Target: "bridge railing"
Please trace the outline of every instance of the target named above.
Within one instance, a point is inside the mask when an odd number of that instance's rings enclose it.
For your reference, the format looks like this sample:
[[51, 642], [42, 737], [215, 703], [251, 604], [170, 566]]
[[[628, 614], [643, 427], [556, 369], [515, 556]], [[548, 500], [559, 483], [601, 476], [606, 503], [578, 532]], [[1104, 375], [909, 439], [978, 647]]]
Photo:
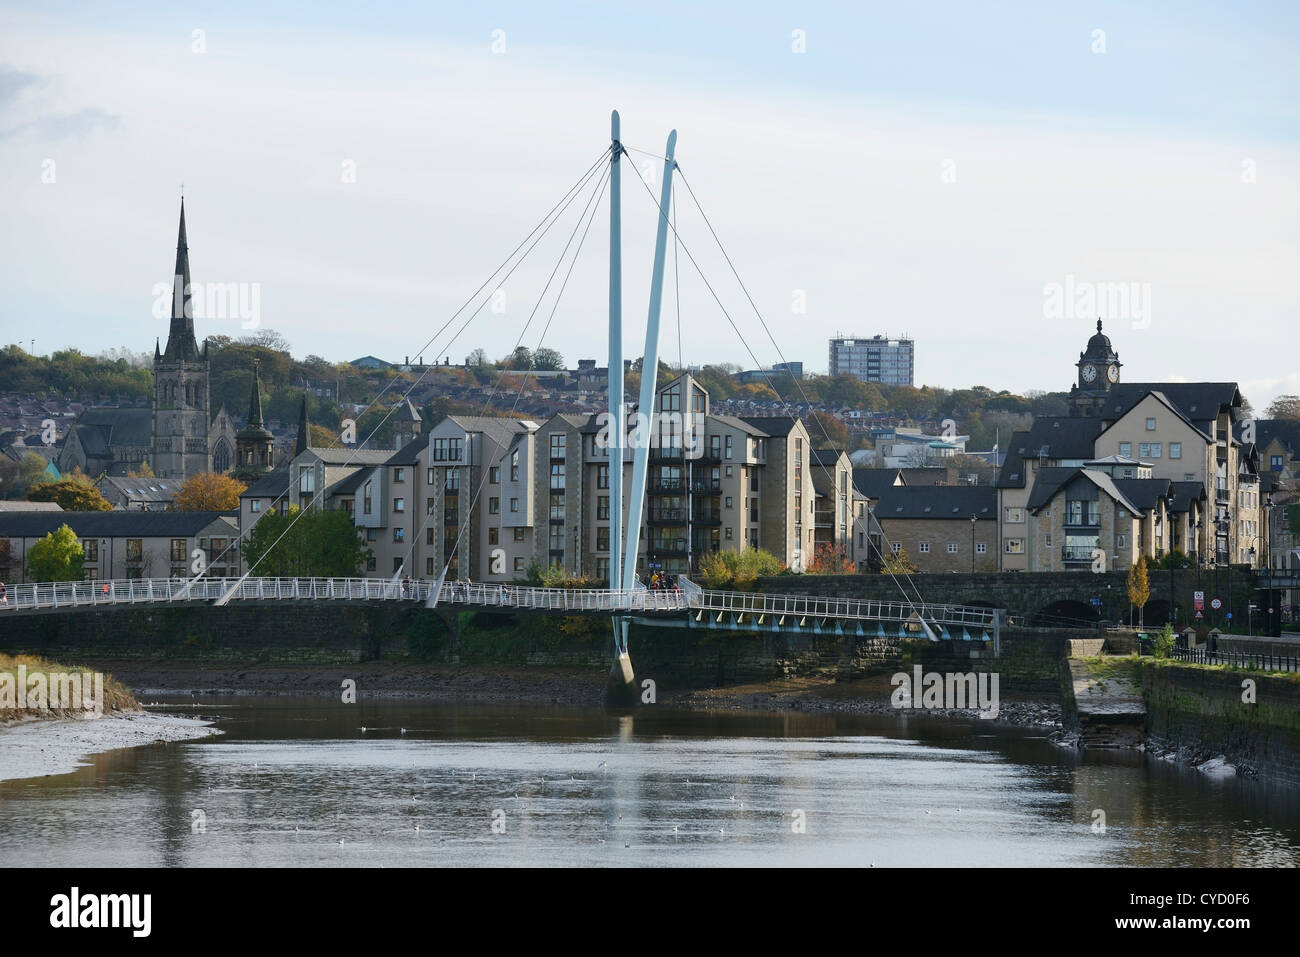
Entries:
[[[40, 611], [131, 604], [184, 603], [214, 601], [230, 593], [231, 601], [428, 601], [437, 581], [358, 578], [281, 578], [205, 579], [137, 579], [44, 583], [6, 586], [0, 601], [0, 616], [7, 611]], [[438, 603], [563, 612], [665, 612], [686, 610], [687, 596], [675, 591], [638, 589], [631, 591], [582, 590], [443, 581], [438, 596]]]
[[895, 602], [801, 595], [787, 595], [753, 592], [702, 590], [697, 598], [692, 596], [691, 607], [716, 612], [741, 613], [884, 621], [904, 621], [918, 614], [929, 622], [952, 626], [988, 629], [993, 627], [996, 610], [984, 607], [944, 604]]

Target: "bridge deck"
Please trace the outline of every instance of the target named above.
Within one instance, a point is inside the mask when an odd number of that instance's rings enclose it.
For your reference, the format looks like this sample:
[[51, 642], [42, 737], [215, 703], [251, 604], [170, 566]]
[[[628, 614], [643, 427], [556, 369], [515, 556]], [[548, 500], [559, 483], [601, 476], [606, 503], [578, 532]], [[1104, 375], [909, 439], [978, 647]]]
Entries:
[[566, 589], [478, 583], [386, 580], [365, 578], [275, 578], [201, 579], [143, 579], [10, 585], [0, 602], [0, 615], [53, 612], [145, 605], [151, 606], [208, 603], [319, 602], [402, 603], [472, 609], [689, 618], [693, 626], [734, 628], [753, 625], [803, 624], [810, 621], [918, 623], [918, 615], [940, 630], [961, 629], [983, 634], [996, 628], [996, 611], [990, 608], [942, 604], [894, 602], [766, 593], [704, 590], [683, 577], [678, 589], [621, 591]]

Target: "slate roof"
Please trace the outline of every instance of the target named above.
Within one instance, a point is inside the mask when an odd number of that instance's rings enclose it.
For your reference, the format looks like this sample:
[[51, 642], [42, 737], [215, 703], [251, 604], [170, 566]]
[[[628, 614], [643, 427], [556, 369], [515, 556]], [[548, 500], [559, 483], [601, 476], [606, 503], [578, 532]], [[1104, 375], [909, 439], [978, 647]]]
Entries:
[[[1132, 499], [1118, 483], [1162, 483], [1167, 490], [1169, 480], [1145, 479], [1113, 479], [1104, 472], [1077, 467], [1064, 468], [1045, 468], [1039, 470], [1027, 506], [1033, 513], [1042, 508], [1067, 484], [1077, 477], [1081, 477], [1097, 486], [1111, 499], [1118, 501], [1134, 513], [1141, 513], [1151, 506], [1144, 508]], [[1146, 498], [1153, 496], [1147, 491], [1141, 491], [1141, 497]]]
[[1208, 433], [1210, 424], [1221, 412], [1241, 405], [1241, 397], [1236, 382], [1208, 382], [1188, 383], [1166, 382], [1129, 382], [1112, 385], [1099, 416], [1109, 423], [1122, 416], [1151, 392], [1159, 392], [1187, 419], [1200, 431]]
[[395, 455], [394, 450], [363, 450], [344, 447], [334, 448], [318, 448], [312, 447], [307, 450], [317, 456], [325, 465], [334, 466], [354, 465], [358, 467], [378, 465], [384, 464]]
[[491, 438], [501, 446], [508, 446], [515, 435], [535, 430], [539, 425], [531, 420], [516, 418], [502, 418], [487, 416], [461, 415], [453, 415], [447, 417], [465, 432], [480, 432]]
[[257, 479], [241, 494], [240, 498], [277, 498], [287, 494], [289, 486], [289, 468], [285, 466], [276, 469]]
[[232, 532], [237, 532], [238, 512], [126, 511], [98, 511], [90, 512], [26, 513], [0, 512], [0, 536], [15, 538], [43, 537], [65, 524], [72, 528], [79, 538], [98, 537], [104, 538], [123, 537], [157, 538], [192, 537], [216, 521], [224, 520], [230, 524]]
[[[789, 416], [746, 416], [737, 420], [761, 431], [759, 434], [771, 437], [786, 436], [794, 429], [797, 418]], [[720, 417], [729, 420], [733, 420], [732, 416]]]
[[894, 487], [901, 473], [898, 469], [880, 468], [855, 468], [852, 473], [854, 488], [867, 497], [873, 499], [879, 498], [883, 490]]
[[86, 454], [90, 456], [104, 456], [110, 454], [111, 446], [152, 447], [153, 412], [148, 408], [139, 409], [90, 409], [83, 412], [73, 427]]
[[184, 483], [182, 479], [164, 479], [153, 477], [134, 478], [130, 477], [104, 477], [98, 484], [103, 492], [106, 485], [121, 495], [134, 500], [161, 503], [171, 502]]
[[1280, 441], [1283, 447], [1287, 449], [1292, 457], [1300, 457], [1300, 420], [1282, 419], [1267, 419], [1265, 420], [1256, 420], [1256, 443], [1261, 451], [1269, 446], [1275, 439]]
[[[1212, 430], [1213, 419], [1211, 418], [1200, 421], [1191, 420], [1164, 392], [1157, 390], [1151, 390], [1148, 394], [1166, 407], [1185, 423], [1198, 432], [1208, 441]], [[1114, 426], [1117, 420], [1110, 420], [1105, 431]]]
[[883, 489], [873, 513], [881, 521], [892, 519], [969, 519], [973, 513], [978, 520], [997, 521], [997, 492], [992, 486], [922, 486], [896, 486]]
[[392, 465], [416, 465], [419, 461], [418, 455], [428, 446], [430, 439], [429, 435], [420, 435], [395, 452], [391, 453], [385, 464]]
[[1090, 417], [1044, 417], [1035, 419], [1029, 430], [1014, 432], [1008, 444], [1006, 458], [997, 480], [997, 487], [1026, 487], [1026, 459], [1037, 459], [1041, 451], [1045, 449], [1048, 460], [1077, 459], [1086, 461], [1094, 459], [1096, 439], [1103, 429], [1103, 420]]
[[335, 483], [326, 490], [326, 497], [337, 495], [355, 495], [357, 491], [366, 480], [374, 474], [372, 467], [358, 470]]

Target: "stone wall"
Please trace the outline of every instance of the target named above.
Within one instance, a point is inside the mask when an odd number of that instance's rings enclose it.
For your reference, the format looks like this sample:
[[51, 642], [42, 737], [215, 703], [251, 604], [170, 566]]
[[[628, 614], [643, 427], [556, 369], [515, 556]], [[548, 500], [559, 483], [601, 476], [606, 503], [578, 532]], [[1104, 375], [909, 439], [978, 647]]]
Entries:
[[[1288, 786], [1300, 786], [1300, 682], [1295, 675], [1269, 675], [1144, 660], [1142, 669], [1143, 690], [1147, 708], [1147, 734], [1157, 745], [1211, 756], [1224, 755], [1230, 764]], [[1254, 681], [1255, 703], [1245, 703], [1242, 699], [1245, 681]]]

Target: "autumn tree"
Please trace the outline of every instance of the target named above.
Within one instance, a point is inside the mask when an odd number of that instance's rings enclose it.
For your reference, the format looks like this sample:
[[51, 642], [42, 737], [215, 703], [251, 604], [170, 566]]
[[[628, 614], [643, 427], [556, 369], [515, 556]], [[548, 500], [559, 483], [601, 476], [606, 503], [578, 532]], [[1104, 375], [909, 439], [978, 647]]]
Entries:
[[29, 581], [38, 582], [79, 581], [83, 579], [84, 550], [75, 533], [66, 523], [55, 531], [49, 533], [31, 546], [27, 553], [27, 577]]
[[836, 546], [830, 543], [823, 543], [816, 546], [813, 558], [806, 569], [806, 574], [825, 575], [851, 575], [857, 571], [853, 560], [848, 556], [846, 546]]
[[1131, 603], [1137, 607], [1139, 619], [1139, 628], [1143, 627], [1143, 610], [1150, 597], [1150, 590], [1146, 556], [1142, 555], [1130, 568], [1127, 579], [1127, 593]]
[[889, 553], [884, 556], [881, 570], [882, 574], [901, 575], [909, 575], [919, 572], [919, 568], [912, 561], [904, 549], [900, 547], [897, 553]]
[[150, 464], [147, 460], [143, 460], [128, 470], [127, 477], [134, 478], [149, 478], [156, 477], [154, 472]]
[[112, 511], [112, 506], [85, 476], [70, 475], [55, 482], [44, 482], [33, 485], [28, 490], [26, 500], [36, 502], [55, 502], [65, 511]]
[[174, 502], [175, 508], [181, 511], [230, 511], [238, 508], [240, 495], [247, 488], [245, 484], [227, 476], [211, 472], [198, 473], [186, 480], [176, 494]]

